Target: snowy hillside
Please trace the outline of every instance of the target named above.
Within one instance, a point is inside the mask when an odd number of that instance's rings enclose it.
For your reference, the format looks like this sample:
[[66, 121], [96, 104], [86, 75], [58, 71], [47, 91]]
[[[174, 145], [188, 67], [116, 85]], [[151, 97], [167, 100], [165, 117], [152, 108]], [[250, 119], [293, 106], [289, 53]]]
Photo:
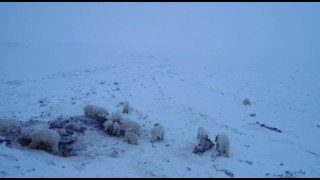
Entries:
[[[103, 6], [92, 4], [74, 5], [76, 15], [86, 8], [97, 12], [84, 12], [91, 15], [82, 20], [66, 14], [72, 5], [60, 7], [56, 5], [52, 7], [30, 4], [24, 7], [8, 3], [1, 7], [0, 19], [7, 25], [7, 30], [0, 30], [0, 118], [14, 118], [20, 121], [39, 120], [46, 123], [60, 116], [74, 116], [83, 115], [83, 107], [89, 103], [105, 107], [112, 113], [122, 109], [121, 102], [128, 101], [134, 110], [125, 117], [141, 124], [143, 133], [139, 140], [139, 145], [128, 144], [123, 137], [110, 136], [100, 130], [86, 132], [81, 140], [88, 147], [77, 156], [65, 157], [55, 156], [44, 151], [14, 146], [10, 148], [3, 143], [0, 144], [0, 177], [204, 177], [320, 177], [320, 145], [317, 139], [320, 135], [320, 93], [319, 54], [314, 46], [319, 44], [319, 36], [314, 29], [319, 29], [319, 23], [314, 25], [310, 17], [316, 13], [315, 9], [302, 3], [301, 8], [311, 13], [305, 15], [307, 22], [301, 17], [296, 19], [298, 23], [304, 23], [307, 30], [303, 33], [296, 29], [289, 31], [291, 27], [300, 27], [286, 20], [295, 18], [290, 16], [299, 7], [291, 5], [285, 15], [281, 15], [281, 8], [286, 8], [285, 4], [273, 7], [262, 3], [257, 7], [244, 3], [240, 5], [211, 4], [215, 14], [210, 14], [210, 9], [201, 3], [193, 8], [187, 3], [181, 7], [175, 3], [147, 8], [146, 4], [133, 6], [112, 4], [105, 16], [105, 21], [91, 22], [89, 18], [98, 18], [104, 10]], [[224, 132], [230, 137], [231, 157], [222, 157], [212, 158], [213, 148], [200, 155], [191, 153], [198, 144], [197, 129], [201, 126], [205, 126], [212, 141], [219, 132]], [[274, 17], [264, 19], [269, 25], [269, 31], [264, 31], [264, 23], [257, 23], [256, 35], [239, 28], [238, 34], [222, 31], [231, 28], [242, 27], [228, 14], [217, 10], [222, 7], [226, 8], [226, 12], [242, 13], [248, 11], [236, 18], [250, 28], [257, 20], [250, 15], [262, 17], [271, 9], [275, 12]], [[151, 129], [156, 122], [166, 127], [164, 141], [151, 144], [149, 140]], [[215, 21], [217, 28], [211, 27], [209, 17], [221, 13], [230, 24], [224, 24], [223, 20]], [[104, 24], [113, 23], [117, 26], [110, 29], [111, 37], [103, 37]], [[30, 24], [24, 31], [17, 29], [23, 27], [22, 18], [37, 25], [41, 24], [38, 30]], [[72, 19], [76, 28], [82, 26], [85, 30], [75, 30], [76, 36], [70, 29]], [[259, 126], [256, 122], [282, 130], [278, 132]], [[50, 13], [59, 8], [63, 12], [55, 19]], [[93, 32], [85, 37], [81, 36], [94, 29], [96, 34], [102, 38], [101, 43]], [[248, 107], [241, 102], [247, 97], [252, 101]], [[164, 9], [168, 10], [169, 15], [157, 16]], [[182, 15], [173, 16], [174, 10], [180, 10]], [[45, 14], [48, 19], [37, 16], [40, 12]], [[101, 44], [109, 38], [112, 44]], [[165, 21], [170, 14], [173, 18], [169, 22]], [[33, 12], [26, 17], [22, 15], [27, 12]], [[18, 15], [13, 15], [14, 10], [18, 10]], [[63, 29], [59, 32], [59, 25], [63, 25]], [[40, 34], [29, 34], [33, 30]], [[112, 11], [116, 6], [120, 11]], [[65, 15], [66, 20], [59, 23]], [[280, 22], [289, 22], [286, 26]], [[123, 17], [120, 12], [127, 12]], [[183, 19], [183, 14], [190, 20]], [[112, 12], [116, 14], [108, 18]], [[176, 22], [183, 23], [179, 27]], [[58, 33], [54, 37], [54, 29]], [[32, 37], [38, 38], [32, 42]], [[68, 29], [68, 33], [61, 32]], [[80, 41], [75, 40], [78, 35]], [[129, 20], [132, 14], [136, 15]], [[147, 15], [153, 15], [153, 19]], [[184, 32], [186, 36], [179, 34]]]

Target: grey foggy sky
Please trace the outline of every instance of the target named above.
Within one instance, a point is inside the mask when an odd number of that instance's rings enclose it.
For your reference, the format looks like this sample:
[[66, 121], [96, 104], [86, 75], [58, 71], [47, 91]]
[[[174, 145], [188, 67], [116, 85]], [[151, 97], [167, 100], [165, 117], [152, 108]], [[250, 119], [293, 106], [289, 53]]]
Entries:
[[319, 36], [320, 28], [319, 24], [320, 10], [320, 3], [243, 3], [222, 3], [210, 2], [204, 3], [180, 2], [176, 3], [164, 2], [153, 3], [149, 2], [127, 2], [112, 3], [108, 2], [84, 3], [69, 2], [21, 3], [2, 3], [0, 5], [0, 20], [1, 24], [0, 35], [0, 42], [16, 42], [25, 44], [42, 43], [75, 43], [107, 46], [128, 51], [192, 54], [218, 54], [222, 56], [260, 56], [264, 54], [270, 56], [287, 57], [289, 53], [294, 57], [300, 56], [305, 58], [320, 57], [316, 53], [319, 46]]

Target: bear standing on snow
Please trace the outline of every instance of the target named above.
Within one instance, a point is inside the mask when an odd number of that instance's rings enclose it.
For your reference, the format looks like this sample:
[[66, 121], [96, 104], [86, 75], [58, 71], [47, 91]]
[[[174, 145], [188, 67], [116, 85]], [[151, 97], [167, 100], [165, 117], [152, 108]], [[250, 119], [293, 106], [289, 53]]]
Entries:
[[21, 126], [20, 122], [14, 119], [0, 119], [0, 135], [8, 136], [13, 135], [17, 135], [21, 133]]
[[153, 128], [151, 130], [151, 142], [153, 142], [157, 140], [161, 141], [162, 140], [164, 139], [164, 128], [163, 126], [159, 124], [155, 124]]
[[110, 133], [111, 132], [113, 131], [113, 121], [112, 120], [108, 120], [104, 122], [103, 125], [105, 128], [104, 130]]
[[113, 122], [116, 122], [120, 123], [122, 118], [121, 114], [118, 112], [114, 114], [113, 114], [112, 118]]
[[221, 133], [217, 135], [215, 139], [216, 145], [216, 147], [219, 153], [227, 157], [230, 157], [230, 144], [229, 139], [225, 133]]
[[60, 135], [55, 131], [50, 129], [36, 129], [32, 131], [29, 136], [30, 137], [32, 141], [29, 145], [30, 148], [37, 148], [40, 144], [41, 142], [45, 144], [50, 146], [52, 150], [52, 154], [57, 154], [58, 152], [58, 146], [61, 139]]
[[125, 135], [126, 141], [130, 144], [134, 144], [138, 145], [138, 136], [135, 134], [134, 129], [130, 128], [125, 131]]
[[140, 136], [141, 132], [141, 127], [137, 122], [126, 119], [123, 119], [120, 125], [121, 130], [125, 131], [130, 128], [131, 128], [134, 133], [139, 136]]
[[197, 138], [201, 140], [201, 139], [206, 138], [208, 138], [208, 134], [207, 130], [203, 127], [199, 127], [198, 130]]
[[93, 105], [86, 105], [84, 108], [84, 112], [85, 116], [90, 117], [94, 117], [98, 115], [109, 115], [108, 111], [103, 107], [101, 107]]
[[112, 134], [119, 136], [120, 136], [120, 126], [118, 122], [114, 122], [113, 125], [113, 130]]
[[130, 107], [128, 101], [125, 101], [124, 104], [123, 108], [123, 112], [124, 114], [128, 114], [130, 110]]

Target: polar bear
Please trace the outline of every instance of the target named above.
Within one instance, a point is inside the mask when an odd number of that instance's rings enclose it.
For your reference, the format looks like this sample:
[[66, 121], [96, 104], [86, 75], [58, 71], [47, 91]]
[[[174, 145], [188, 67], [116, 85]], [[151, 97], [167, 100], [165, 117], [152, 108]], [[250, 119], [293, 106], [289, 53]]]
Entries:
[[138, 136], [135, 134], [134, 129], [130, 128], [128, 128], [125, 132], [125, 137], [127, 142], [131, 144], [135, 144], [138, 145]]
[[120, 124], [120, 126], [121, 130], [125, 131], [130, 128], [132, 128], [134, 133], [138, 135], [139, 137], [141, 133], [141, 126], [136, 122], [131, 120], [125, 119], [123, 119]]
[[130, 107], [128, 101], [125, 101], [124, 104], [123, 108], [123, 112], [124, 114], [128, 114], [130, 110]]
[[197, 138], [201, 140], [201, 139], [206, 138], [208, 138], [208, 134], [207, 130], [203, 127], [199, 127], [198, 130]]
[[113, 130], [113, 124], [112, 120], [108, 120], [103, 123], [104, 129], [104, 130], [108, 132], [112, 132]]
[[117, 113], [113, 114], [112, 118], [113, 122], [117, 122], [120, 123], [122, 118], [121, 114], [119, 112], [115, 112]]
[[109, 112], [103, 107], [101, 107], [93, 105], [86, 105], [84, 108], [84, 112], [85, 116], [89, 117], [93, 117], [99, 115], [109, 115]]
[[155, 124], [153, 128], [151, 130], [151, 142], [153, 142], [157, 140], [161, 141], [162, 140], [164, 139], [164, 128], [163, 126], [159, 124]]
[[118, 122], [114, 122], [113, 125], [113, 130], [112, 134], [119, 136], [120, 136], [120, 126]]
[[217, 149], [219, 153], [227, 157], [230, 157], [230, 144], [228, 136], [224, 133], [221, 133], [217, 135], [215, 139], [216, 145], [216, 149]]
[[0, 135], [8, 136], [15, 135], [19, 135], [21, 132], [21, 126], [20, 122], [15, 119], [2, 119], [1, 117], [0, 122]]
[[40, 144], [41, 142], [45, 144], [50, 146], [52, 150], [52, 154], [57, 154], [58, 152], [58, 146], [61, 139], [60, 135], [55, 131], [51, 129], [36, 129], [32, 131], [29, 136], [30, 137], [32, 141], [29, 145], [30, 148], [37, 148]]

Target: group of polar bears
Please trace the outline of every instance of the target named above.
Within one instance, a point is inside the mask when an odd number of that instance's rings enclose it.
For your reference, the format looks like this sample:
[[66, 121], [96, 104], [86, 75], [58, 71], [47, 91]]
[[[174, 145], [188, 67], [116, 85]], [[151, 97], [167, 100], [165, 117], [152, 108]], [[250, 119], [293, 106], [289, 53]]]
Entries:
[[[215, 138], [216, 146], [217, 151], [222, 155], [227, 156], [225, 157], [230, 157], [230, 142], [228, 137], [224, 132], [217, 134]], [[208, 131], [203, 127], [199, 127], [198, 129], [197, 138], [201, 140], [201, 139], [206, 138], [208, 138]]]
[[[103, 123], [104, 130], [108, 133], [113, 135], [120, 136], [121, 130], [126, 132], [125, 133], [124, 135], [126, 140], [129, 144], [133, 144], [138, 145], [138, 141], [139, 137], [141, 134], [141, 128], [140, 124], [134, 121], [127, 119], [123, 118], [121, 113], [120, 112], [116, 112], [109, 118]], [[84, 108], [85, 116], [91, 117], [93, 116], [100, 115], [104, 115], [108, 116], [110, 114], [109, 113], [105, 108], [93, 105], [86, 105]], [[158, 123], [154, 125], [154, 126], [151, 130], [151, 142], [154, 142], [158, 140], [161, 141], [164, 139], [164, 127]], [[124, 104], [123, 108], [122, 113], [127, 114], [131, 111], [131, 109], [127, 100]]]
[[[50, 146], [53, 154], [57, 154], [58, 152], [58, 146], [61, 139], [60, 135], [55, 131], [50, 129], [44, 129], [40, 128], [38, 129], [34, 129], [29, 135], [32, 141], [29, 145], [30, 148], [35, 148], [39, 146], [41, 142], [46, 144]], [[1, 118], [0, 121], [0, 135], [5, 136], [16, 138], [21, 133], [22, 129], [21, 123], [15, 119], [5, 119]]]
[[[122, 118], [121, 113], [117, 112], [113, 116], [103, 123], [104, 129], [107, 132], [120, 137], [120, 132], [121, 130], [125, 131], [125, 138], [128, 143], [133, 144], [138, 144], [138, 138], [141, 134], [141, 126], [137, 122], [130, 120]], [[56, 131], [49, 129], [39, 128], [32, 131], [29, 136], [32, 140], [28, 147], [33, 148], [37, 148], [41, 142], [46, 144], [50, 146], [52, 150], [52, 154], [58, 154], [58, 146], [61, 139], [60, 135]], [[16, 136], [20, 134], [22, 129], [20, 122], [14, 119], [0, 119], [0, 135], [9, 136]], [[218, 152], [228, 157], [230, 156], [230, 146], [228, 136], [224, 133], [220, 133], [215, 137], [216, 147]], [[85, 116], [91, 117], [97, 115], [109, 115], [109, 112], [105, 108], [93, 105], [86, 105], [84, 108], [84, 112]], [[164, 127], [158, 123], [152, 127], [151, 131], [151, 138], [150, 140], [152, 143], [156, 141], [162, 141], [164, 138]], [[198, 130], [197, 138], [201, 140], [203, 138], [208, 138], [208, 131], [203, 127], [199, 127]], [[122, 113], [130, 113], [130, 108], [129, 103], [126, 101], [124, 104]]]

